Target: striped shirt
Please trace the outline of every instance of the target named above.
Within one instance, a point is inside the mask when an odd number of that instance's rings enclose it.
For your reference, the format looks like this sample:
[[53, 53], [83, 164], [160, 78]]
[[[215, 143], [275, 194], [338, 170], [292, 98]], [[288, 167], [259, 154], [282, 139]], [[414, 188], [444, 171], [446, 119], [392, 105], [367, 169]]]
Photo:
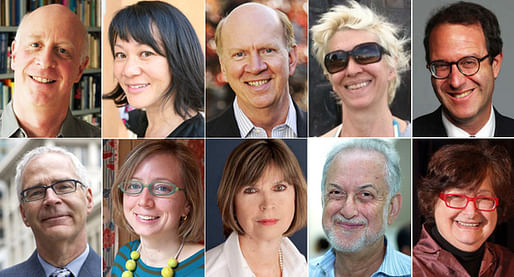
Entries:
[[[242, 138], [268, 138], [267, 134], [264, 128], [258, 127], [254, 125], [251, 121], [244, 113], [240, 108], [237, 103], [237, 96], [233, 103], [234, 115]], [[272, 128], [271, 138], [297, 138], [297, 125], [296, 110], [294, 106], [290, 95], [288, 95], [289, 105], [288, 114], [285, 122]]]
[[[392, 248], [387, 246], [387, 240], [385, 240], [386, 252], [383, 262], [376, 272], [371, 275], [371, 277], [407, 276], [411, 276], [411, 258], [408, 256]], [[335, 277], [334, 266], [336, 258], [334, 249], [330, 248], [324, 255], [311, 260], [309, 263], [309, 277]]]

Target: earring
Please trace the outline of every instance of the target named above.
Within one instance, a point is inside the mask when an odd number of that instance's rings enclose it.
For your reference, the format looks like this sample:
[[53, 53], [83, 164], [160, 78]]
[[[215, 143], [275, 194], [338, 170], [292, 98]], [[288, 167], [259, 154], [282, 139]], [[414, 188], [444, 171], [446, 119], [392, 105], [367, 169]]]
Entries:
[[184, 221], [186, 221], [188, 216], [186, 215], [181, 219]]

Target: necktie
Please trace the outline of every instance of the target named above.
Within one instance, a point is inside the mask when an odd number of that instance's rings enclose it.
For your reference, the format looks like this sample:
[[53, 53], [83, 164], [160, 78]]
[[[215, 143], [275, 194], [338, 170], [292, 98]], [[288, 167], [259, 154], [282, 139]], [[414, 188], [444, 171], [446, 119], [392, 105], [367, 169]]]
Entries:
[[49, 277], [73, 277], [73, 273], [66, 268], [58, 268], [57, 270], [52, 273], [51, 273]]

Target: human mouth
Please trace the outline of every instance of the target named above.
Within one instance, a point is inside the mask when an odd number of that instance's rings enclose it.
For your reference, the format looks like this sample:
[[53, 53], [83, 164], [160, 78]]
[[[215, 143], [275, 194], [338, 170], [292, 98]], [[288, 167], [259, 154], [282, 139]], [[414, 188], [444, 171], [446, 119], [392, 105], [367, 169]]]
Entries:
[[463, 92], [457, 92], [449, 93], [452, 97], [457, 98], [457, 99], [465, 97], [469, 95], [473, 92], [473, 89], [468, 90]]
[[481, 223], [464, 222], [460, 221], [456, 221], [457, 225], [460, 226], [467, 228], [475, 228], [481, 225], [479, 224]]
[[145, 215], [135, 214], [138, 219], [142, 221], [147, 222], [155, 220], [161, 217], [157, 216], [153, 216]]
[[256, 221], [261, 224], [266, 226], [270, 226], [276, 224], [278, 221], [278, 219], [263, 219]]
[[147, 83], [145, 84], [129, 85], [127, 86], [130, 88], [134, 89], [138, 89], [146, 87], [150, 84]]
[[261, 86], [268, 83], [271, 79], [268, 79], [264, 80], [250, 81], [246, 82], [247, 84], [253, 87]]
[[56, 82], [56, 80], [49, 79], [37, 76], [30, 76], [33, 80], [37, 81], [37, 82], [45, 84], [52, 83]]
[[347, 85], [345, 85], [345, 88], [349, 90], [355, 90], [368, 86], [371, 82], [369, 79], [368, 81], [358, 82], [360, 83], [355, 83]]

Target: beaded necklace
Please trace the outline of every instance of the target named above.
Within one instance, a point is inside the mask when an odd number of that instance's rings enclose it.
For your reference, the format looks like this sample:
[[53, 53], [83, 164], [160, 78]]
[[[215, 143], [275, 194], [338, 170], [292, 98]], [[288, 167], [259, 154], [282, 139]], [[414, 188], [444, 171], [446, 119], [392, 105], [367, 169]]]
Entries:
[[[172, 277], [174, 274], [174, 270], [172, 270], [178, 266], [178, 258], [183, 248], [184, 244], [184, 240], [182, 240], [181, 244], [175, 256], [176, 257], [171, 257], [168, 261], [168, 265], [164, 267], [161, 271], [161, 277]], [[122, 273], [122, 277], [133, 277], [133, 273], [137, 266], [136, 260], [140, 259], [140, 255], [141, 243], [136, 250], [131, 252], [130, 255], [131, 259], [126, 262], [125, 266], [127, 270]]]

